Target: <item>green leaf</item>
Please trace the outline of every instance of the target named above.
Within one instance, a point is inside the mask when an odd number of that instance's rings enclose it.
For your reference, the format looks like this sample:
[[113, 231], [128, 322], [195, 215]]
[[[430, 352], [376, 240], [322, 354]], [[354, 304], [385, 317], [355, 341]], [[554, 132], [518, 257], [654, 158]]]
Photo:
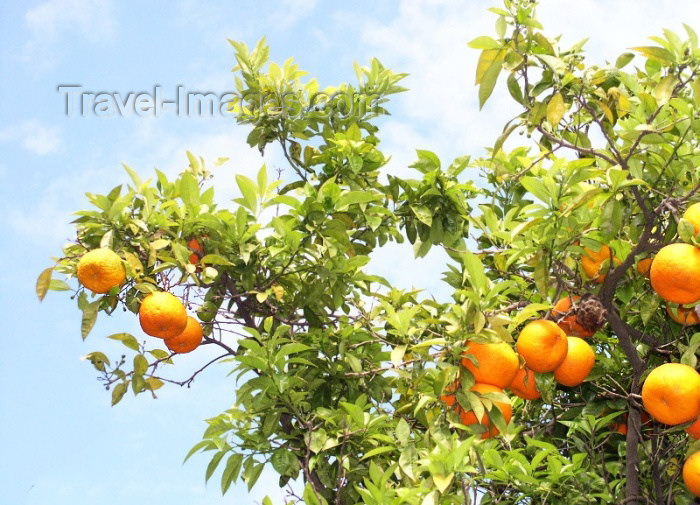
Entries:
[[443, 494], [449, 487], [454, 477], [454, 473], [451, 473], [447, 475], [433, 474], [432, 477], [433, 481], [437, 489]]
[[82, 312], [81, 331], [81, 335], [84, 341], [94, 326], [96, 321], [99, 308], [100, 299], [88, 304], [83, 308]]
[[340, 194], [335, 204], [336, 209], [340, 211], [344, 210], [351, 205], [373, 202], [381, 199], [381, 195], [366, 191], [351, 191]]
[[412, 211], [419, 221], [428, 226], [432, 226], [432, 221], [433, 215], [431, 211], [428, 207], [422, 205], [420, 206], [416, 206], [412, 205], [411, 208]]
[[234, 266], [234, 263], [223, 257], [217, 254], [207, 254], [200, 259], [200, 263], [205, 264], [215, 265]]
[[307, 483], [304, 489], [302, 497], [304, 504], [309, 505], [327, 505], [327, 501], [321, 496], [316, 494], [313, 489], [311, 483]]
[[180, 191], [180, 196], [185, 205], [191, 207], [195, 207], [199, 206], [199, 186], [195, 177], [191, 172], [186, 172], [182, 174], [179, 187]]
[[226, 451], [217, 451], [214, 455], [208, 464], [205, 474], [205, 482], [208, 482], [218, 466], [221, 460], [226, 453]]
[[397, 441], [403, 446], [407, 444], [409, 440], [411, 432], [411, 429], [408, 423], [404, 418], [400, 418], [395, 429]]
[[488, 36], [480, 36], [468, 42], [468, 46], [473, 49], [500, 49], [501, 45], [498, 41]]
[[49, 288], [51, 281], [52, 274], [54, 267], [49, 267], [42, 271], [38, 277], [36, 283], [36, 291], [38, 298], [42, 302]]
[[[264, 467], [264, 463], [254, 463], [255, 464], [250, 465], [245, 469], [243, 478], [247, 485], [249, 492], [255, 484], [259, 478], [262, 471]], [[255, 461], [251, 459], [250, 461]]]
[[318, 453], [322, 451], [328, 437], [326, 431], [322, 428], [318, 428], [311, 432], [309, 439], [308, 444], [309, 449], [314, 453]]
[[117, 404], [123, 397], [127, 390], [128, 382], [121, 382], [116, 385], [112, 391], [112, 395], [111, 404], [113, 406]]
[[139, 352], [140, 347], [136, 337], [128, 333], [117, 333], [111, 335], [106, 338], [108, 338], [120, 341], [128, 348]]
[[256, 184], [249, 178], [240, 174], [236, 174], [236, 181], [243, 197], [242, 201], [241, 203], [255, 214], [257, 211], [257, 197], [258, 189]]
[[520, 104], [524, 104], [524, 100], [522, 90], [514, 74], [510, 73], [507, 79], [507, 87], [509, 92], [514, 100]]
[[636, 47], [632, 47], [631, 49], [640, 53], [649, 59], [662, 63], [668, 64], [674, 62], [674, 57], [668, 50], [661, 47], [655, 46], [640, 46]]
[[678, 82], [676, 76], [670, 75], [663, 78], [653, 90], [653, 95], [657, 102], [659, 106], [666, 104], [671, 98], [676, 85]]
[[222, 474], [221, 483], [222, 494], [226, 493], [232, 483], [236, 481], [239, 475], [243, 460], [243, 454], [235, 453], [230, 455], [226, 463], [226, 465]]
[[615, 63], [615, 67], [619, 69], [623, 68], [624, 67], [629, 63], [630, 63], [635, 56], [634, 53], [629, 52], [625, 52], [618, 57]]
[[196, 453], [204, 449], [205, 450], [213, 448], [213, 443], [209, 440], [202, 440], [193, 446], [189, 451], [183, 460], [183, 464], [188, 461], [189, 458]]
[[523, 187], [530, 193], [538, 199], [544, 203], [550, 204], [551, 197], [547, 188], [540, 178], [529, 176], [523, 176], [520, 181]]
[[159, 389], [164, 385], [163, 381], [155, 377], [150, 376], [152, 377], [147, 377], [145, 380], [146, 386], [149, 390], [154, 391], [158, 390]]
[[462, 261], [465, 269], [464, 272], [464, 277], [474, 289], [477, 293], [482, 293], [486, 290], [487, 279], [483, 265], [479, 257], [469, 251], [465, 251], [462, 255]]
[[369, 451], [359, 460], [361, 461], [365, 460], [377, 455], [382, 454], [389, 452], [396, 451], [395, 447], [389, 446], [380, 446]]
[[263, 164], [258, 172], [257, 177], [258, 194], [260, 198], [264, 198], [267, 190], [268, 184], [268, 180], [266, 166], [267, 165]]
[[562, 75], [566, 73], [566, 65], [563, 60], [554, 56], [543, 54], [538, 54], [534, 56], [536, 56], [555, 73], [559, 75]]
[[138, 354], [134, 356], [133, 362], [133, 366], [134, 374], [139, 375], [144, 375], [148, 368], [148, 361], [145, 356], [141, 354]]
[[89, 360], [94, 367], [99, 371], [105, 371], [105, 365], [109, 366], [110, 362], [108, 358], [104, 353], [100, 352], [91, 352], [83, 358]]
[[[478, 96], [479, 94], [479, 107], [481, 110], [492, 93], [503, 65], [504, 56], [505, 52], [502, 50], [483, 50], [477, 69], [478, 73], [484, 65], [485, 67], [482, 74], [477, 73], [477, 80], [479, 87]], [[495, 54], [491, 54], [492, 51], [495, 51]], [[484, 60], [482, 63], [482, 57]]]
[[49, 285], [49, 290], [56, 291], [69, 291], [72, 289], [65, 281], [58, 279], [51, 279], [51, 281]]

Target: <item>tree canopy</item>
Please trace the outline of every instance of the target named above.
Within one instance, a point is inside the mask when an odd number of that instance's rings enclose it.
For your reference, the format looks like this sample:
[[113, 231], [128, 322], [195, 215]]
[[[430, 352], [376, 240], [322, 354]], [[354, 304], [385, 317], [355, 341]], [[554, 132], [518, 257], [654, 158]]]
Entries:
[[[255, 179], [236, 174], [238, 198], [218, 202], [205, 159], [188, 152], [188, 168], [172, 179], [160, 171], [147, 180], [125, 164], [129, 180], [106, 194], [87, 193], [92, 208], [76, 212], [75, 238], [36, 282], [40, 299], [50, 290], [71, 291], [82, 315], [82, 338], [88, 337], [97, 317], [125, 309], [137, 315], [145, 296], [158, 290], [175, 294], [202, 327], [202, 344], [219, 351], [184, 382], [172, 379], [179, 354], [157, 337], [119, 333], [107, 337], [125, 344], [125, 356], [112, 357], [97, 350], [86, 355], [117, 405], [128, 391], [155, 396], [159, 388], [188, 385], [210, 366], [224, 366], [231, 371], [231, 408], [209, 420], [201, 441], [189, 453], [210, 453], [205, 479], [218, 475], [224, 494], [237, 479], [254, 486], [266, 465], [278, 472], [280, 486], [301, 482], [289, 492], [289, 503], [323, 504], [616, 503], [692, 504], [682, 464], [700, 446], [686, 430], [700, 413], [693, 385], [700, 335], [692, 328], [700, 319], [694, 308], [700, 297], [678, 298], [673, 294], [700, 285], [696, 217], [685, 210], [700, 199], [700, 50], [696, 33], [687, 25], [682, 35], [667, 30], [603, 65], [588, 65], [584, 59], [584, 41], [565, 48], [537, 22], [535, 1], [507, 0], [494, 9], [495, 33], [468, 43], [481, 53], [475, 75], [482, 107], [500, 81], [521, 108], [482, 158], [464, 156], [445, 163], [433, 152], [417, 149], [413, 180], [386, 173], [378, 124], [405, 77], [376, 61], [354, 67], [358, 82], [322, 88], [291, 60], [274, 64], [264, 39], [253, 48], [234, 41], [236, 92], [230, 108], [238, 123], [249, 129], [248, 144], [260, 150], [281, 149], [289, 169], [275, 173], [261, 166]], [[536, 366], [529, 356], [545, 356], [552, 346], [539, 346], [528, 354], [525, 332], [551, 333], [583, 337], [596, 362], [580, 379], [565, 380], [560, 367], [531, 374], [533, 399], [520, 398], [517, 381], [481, 390], [474, 383], [504, 378], [502, 362], [484, 379], [490, 352], [475, 358], [476, 344], [503, 343], [517, 353], [517, 368]], [[419, 290], [400, 290], [367, 266], [373, 252], [390, 242], [407, 242], [420, 258], [436, 247], [447, 253], [444, 280], [452, 299], [442, 303]], [[99, 295], [77, 282], [79, 261], [87, 252], [102, 248], [114, 250], [125, 268], [125, 279]], [[650, 394], [655, 381], [646, 377], [665, 363], [682, 364], [689, 379], [671, 384], [683, 404], [698, 406], [678, 423], [662, 417]], [[587, 368], [569, 343], [570, 377]]]

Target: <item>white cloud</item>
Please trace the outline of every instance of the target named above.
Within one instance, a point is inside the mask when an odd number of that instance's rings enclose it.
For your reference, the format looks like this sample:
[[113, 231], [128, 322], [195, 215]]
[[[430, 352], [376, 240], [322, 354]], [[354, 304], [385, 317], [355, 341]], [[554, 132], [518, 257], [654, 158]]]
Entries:
[[10, 125], [0, 130], [0, 143], [7, 142], [19, 144], [22, 148], [36, 155], [42, 156], [56, 152], [61, 146], [62, 142], [60, 130], [54, 126], [45, 124], [35, 120], [28, 120], [16, 125]]
[[302, 19], [309, 15], [315, 8], [318, 0], [282, 0], [280, 7], [276, 8], [276, 14], [273, 20], [273, 25], [276, 30], [284, 30], [296, 24]]
[[116, 23], [111, 0], [49, 0], [29, 9], [25, 15], [25, 23], [30, 33], [30, 37], [24, 48], [24, 56], [27, 61], [32, 61], [34, 65], [52, 66], [56, 56], [57, 41], [66, 35], [76, 33], [94, 43], [112, 38], [116, 32]]

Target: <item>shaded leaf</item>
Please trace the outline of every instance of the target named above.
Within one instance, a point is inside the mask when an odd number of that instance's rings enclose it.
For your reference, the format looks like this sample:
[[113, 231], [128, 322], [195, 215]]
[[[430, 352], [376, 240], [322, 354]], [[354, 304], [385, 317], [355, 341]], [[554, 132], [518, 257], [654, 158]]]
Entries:
[[83, 308], [82, 312], [81, 331], [81, 335], [84, 340], [88, 335], [94, 326], [96, 321], [99, 307], [99, 299], [93, 302], [88, 304]]
[[113, 406], [117, 404], [123, 397], [127, 390], [128, 382], [121, 382], [116, 385], [112, 391], [112, 395], [111, 404]]

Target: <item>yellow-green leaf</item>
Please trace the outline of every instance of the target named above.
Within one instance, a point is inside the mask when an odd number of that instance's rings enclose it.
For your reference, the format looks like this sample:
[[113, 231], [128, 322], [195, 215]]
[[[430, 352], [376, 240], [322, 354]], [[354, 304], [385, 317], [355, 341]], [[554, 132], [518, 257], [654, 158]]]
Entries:
[[564, 103], [563, 96], [559, 93], [555, 93], [549, 101], [547, 107], [546, 112], [546, 116], [547, 120], [552, 127], [556, 126], [562, 119], [566, 111], [566, 104]]
[[673, 91], [676, 85], [677, 81], [675, 76], [671, 75], [664, 77], [654, 89], [653, 92], [654, 97], [659, 105], [659, 106], [663, 105], [669, 101], [673, 94]]
[[433, 474], [432, 477], [433, 481], [436, 487], [440, 492], [440, 493], [444, 493], [449, 487], [452, 482], [455, 473], [451, 473], [447, 475]]
[[123, 397], [126, 392], [127, 388], [127, 383], [122, 382], [122, 383], [117, 384], [114, 388], [112, 392], [112, 398], [111, 405], [113, 406], [117, 404]]
[[395, 450], [395, 448], [390, 446], [381, 446], [367, 452], [361, 459], [361, 461], [383, 453], [390, 452]]
[[664, 48], [655, 46], [640, 46], [636, 47], [632, 47], [631, 49], [640, 53], [649, 59], [657, 61], [663, 63], [673, 63], [673, 55], [669, 51]]
[[481, 108], [490, 96], [494, 88], [503, 65], [505, 53], [503, 49], [498, 50], [494, 49], [485, 49], [481, 54], [477, 67], [476, 80], [476, 84], [479, 85], [479, 103]]
[[38, 298], [42, 302], [49, 288], [53, 271], [53, 267], [49, 267], [42, 271], [38, 277], [36, 283], [36, 291]]
[[96, 321], [99, 307], [99, 300], [88, 304], [83, 308], [82, 314], [81, 329], [81, 333], [83, 340], [87, 337], [94, 325]]

